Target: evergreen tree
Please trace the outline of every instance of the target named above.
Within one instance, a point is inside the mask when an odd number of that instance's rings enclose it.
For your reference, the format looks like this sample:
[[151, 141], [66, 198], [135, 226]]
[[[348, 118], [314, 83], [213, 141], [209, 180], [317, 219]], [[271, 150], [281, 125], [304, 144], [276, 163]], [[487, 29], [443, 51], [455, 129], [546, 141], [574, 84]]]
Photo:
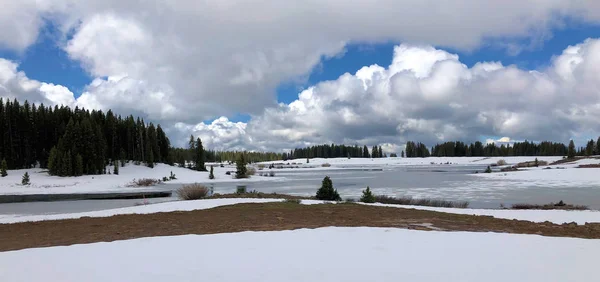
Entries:
[[570, 140], [568, 147], [568, 157], [569, 159], [574, 158], [576, 153], [575, 148], [575, 146], [573, 140]]
[[368, 203], [375, 203], [376, 200], [374, 195], [372, 193], [369, 186], [367, 186], [366, 190], [363, 190], [363, 194], [361, 198], [360, 199], [361, 202]]
[[79, 176], [83, 175], [84, 170], [83, 167], [83, 159], [81, 155], [79, 154], [78, 153], [75, 159], [75, 171], [74, 171], [75, 176]]
[[365, 145], [363, 148], [363, 158], [370, 158], [370, 153], [369, 155], [368, 147]]
[[195, 149], [195, 158], [194, 156], [195, 167], [197, 171], [206, 171], [205, 163], [204, 158], [204, 150], [201, 139], [197, 138]]
[[210, 168], [209, 179], [215, 179], [214, 172], [214, 168], [211, 164]]
[[371, 157], [374, 158], [378, 158], [379, 156], [378, 148], [377, 146], [373, 146], [371, 152]]
[[401, 153], [401, 158], [404, 158], [405, 156], [404, 150], [402, 150]]
[[7, 172], [7, 163], [5, 159], [2, 159], [2, 161], [0, 165], [0, 176], [2, 177], [6, 177], [8, 175]]
[[247, 173], [246, 162], [244, 156], [244, 154], [240, 154], [240, 155], [237, 161], [236, 162], [236, 178], [245, 178], [247, 177]]
[[28, 172], [25, 172], [25, 173], [22, 178], [22, 185], [30, 185], [30, 178]]
[[338, 201], [342, 200], [336, 189], [333, 188], [333, 185], [331, 179], [327, 176], [323, 179], [322, 184], [322, 186], [318, 190], [316, 194], [316, 198], [320, 200]]
[[114, 175], [118, 175], [119, 173], [119, 162], [121, 161], [117, 160], [116, 160], [114, 164], [113, 173]]
[[52, 148], [49, 155], [47, 165], [49, 172], [50, 175], [57, 175], [58, 173], [57, 168], [58, 170], [59, 163], [57, 159], [58, 155], [58, 153], [56, 147], [52, 147]]
[[386, 155], [384, 154], [381, 146], [379, 146], [378, 149], [378, 157], [381, 158], [386, 157]]

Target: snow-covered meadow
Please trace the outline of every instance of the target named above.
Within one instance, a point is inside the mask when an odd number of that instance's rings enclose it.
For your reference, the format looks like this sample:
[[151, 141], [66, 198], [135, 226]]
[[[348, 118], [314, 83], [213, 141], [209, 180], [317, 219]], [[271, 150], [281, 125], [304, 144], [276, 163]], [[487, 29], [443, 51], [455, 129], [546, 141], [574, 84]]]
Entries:
[[597, 265], [597, 255], [600, 251], [600, 240], [545, 237], [534, 235], [487, 233], [421, 231], [387, 228], [350, 228], [328, 227], [316, 229], [303, 229], [288, 231], [248, 232], [205, 235], [192, 235], [144, 238], [114, 242], [19, 250], [0, 253], [0, 280], [10, 282], [29, 281], [86, 281], [90, 282], [119, 281], [223, 281], [324, 281], [486, 281], [490, 282], [521, 281], [594, 281]]

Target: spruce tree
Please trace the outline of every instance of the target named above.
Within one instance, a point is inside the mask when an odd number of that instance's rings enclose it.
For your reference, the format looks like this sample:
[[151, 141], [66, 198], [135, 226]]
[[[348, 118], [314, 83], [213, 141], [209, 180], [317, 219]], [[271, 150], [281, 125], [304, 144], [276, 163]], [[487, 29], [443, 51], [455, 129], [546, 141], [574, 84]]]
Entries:
[[25, 173], [22, 178], [22, 185], [30, 185], [30, 178], [28, 172], [25, 172]]
[[401, 158], [404, 158], [405, 156], [404, 150], [402, 150], [401, 153]]
[[209, 179], [215, 179], [214, 172], [214, 168], [211, 164], [210, 168]]
[[368, 203], [375, 203], [375, 197], [372, 193], [369, 186], [367, 186], [366, 190], [363, 190], [362, 192], [363, 194], [361, 198], [360, 199], [361, 202]]
[[369, 155], [368, 147], [365, 145], [363, 148], [363, 153], [362, 157], [365, 158], [370, 158], [370, 153]]
[[333, 188], [333, 185], [331, 179], [327, 176], [323, 179], [321, 188], [319, 189], [318, 190], [316, 194], [316, 198], [320, 200], [338, 201], [342, 200], [336, 189]]
[[8, 175], [7, 172], [7, 163], [5, 159], [2, 159], [2, 161], [0, 165], [0, 173], [1, 177], [6, 177]]
[[573, 140], [570, 140], [568, 147], [568, 158], [570, 159], [574, 158], [576, 153], [575, 149], [575, 145]]
[[247, 176], [247, 171], [245, 158], [243, 153], [242, 152], [236, 162], [236, 178], [246, 178]]
[[205, 156], [204, 154], [204, 150], [201, 139], [197, 138], [195, 149], [195, 157], [194, 159], [195, 163], [195, 167], [197, 171], [206, 171], [206, 169], [204, 161]]
[[58, 173], [58, 171], [57, 170], [60, 165], [58, 161], [58, 154], [57, 150], [55, 146], [54, 145], [50, 151], [50, 152], [47, 165], [49, 172], [50, 175], [57, 175]]
[[75, 170], [74, 172], [75, 176], [79, 176], [83, 175], [84, 170], [83, 167], [83, 159], [81, 155], [79, 154], [78, 153], [75, 159]]
[[114, 164], [113, 173], [114, 175], [118, 175], [119, 173], [119, 162], [121, 161], [117, 160], [116, 160]]

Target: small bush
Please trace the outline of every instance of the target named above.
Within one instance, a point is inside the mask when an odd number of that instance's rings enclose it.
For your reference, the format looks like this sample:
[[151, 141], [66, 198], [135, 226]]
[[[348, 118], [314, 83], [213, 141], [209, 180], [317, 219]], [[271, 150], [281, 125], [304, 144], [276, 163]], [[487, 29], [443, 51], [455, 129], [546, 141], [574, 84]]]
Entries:
[[285, 202], [287, 203], [300, 204], [301, 202], [301, 200], [299, 199], [293, 199], [289, 198], [291, 199], [286, 199]]
[[366, 190], [363, 190], [362, 192], [363, 194], [361, 198], [360, 199], [361, 202], [366, 203], [375, 203], [375, 197], [372, 193], [369, 186], [367, 186]]
[[257, 166], [259, 170], [263, 170], [265, 168], [265, 164], [258, 164]]
[[7, 172], [7, 163], [5, 159], [4, 158], [1, 162], [0, 169], [0, 173], [1, 177], [6, 177], [8, 175]]
[[201, 199], [207, 197], [209, 190], [208, 188], [202, 185], [196, 183], [188, 185], [185, 185], [178, 189], [176, 192], [178, 196], [181, 200], [194, 200]]
[[229, 175], [231, 175], [231, 173], [232, 172], [228, 171], [224, 174]]
[[496, 164], [498, 166], [502, 166], [507, 165], [506, 161], [502, 159], [500, 160], [498, 160]]
[[246, 173], [246, 177], [249, 177], [256, 174], [256, 169], [253, 167], [249, 167], [248, 169], [247, 167]]
[[165, 182], [169, 181], [169, 178], [168, 177], [164, 177], [163, 176], [162, 181]]
[[470, 202], [464, 201], [456, 201], [458, 202], [451, 201], [432, 199], [425, 198], [421, 199], [414, 199], [411, 197], [394, 197], [382, 195], [381, 196], [377, 195], [379, 196], [375, 196], [375, 202], [386, 204], [407, 205], [428, 206], [435, 207], [458, 208], [467, 208]]
[[484, 172], [487, 173], [492, 173], [492, 170], [490, 166], [488, 166]]
[[331, 164], [327, 163], [323, 163], [322, 165], [321, 163], [321, 167], [331, 167]]
[[171, 170], [169, 178], [170, 180], [174, 180], [177, 179], [175, 173], [174, 175], [172, 171]]
[[214, 167], [212, 165], [210, 166], [209, 179], [213, 180], [214, 178], [215, 180], [214, 171]]
[[139, 179], [137, 180], [135, 179], [126, 186], [130, 187], [144, 187], [153, 186], [159, 183], [160, 181], [156, 179], [145, 178], [143, 179]]
[[25, 172], [25, 173], [22, 178], [22, 185], [28, 185], [32, 184], [30, 182], [30, 178], [28, 172]]
[[274, 177], [275, 176], [275, 172], [274, 171], [270, 171], [269, 174], [270, 177]]

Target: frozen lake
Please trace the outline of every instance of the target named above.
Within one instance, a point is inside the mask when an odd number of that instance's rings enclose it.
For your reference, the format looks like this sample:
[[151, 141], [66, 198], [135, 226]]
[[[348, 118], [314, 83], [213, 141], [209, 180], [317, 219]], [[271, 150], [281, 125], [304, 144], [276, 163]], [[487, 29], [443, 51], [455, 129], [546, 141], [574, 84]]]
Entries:
[[[395, 196], [411, 196], [415, 198], [435, 198], [470, 202], [470, 208], [498, 208], [502, 204], [509, 206], [515, 203], [545, 203], [563, 201], [570, 203], [589, 206], [594, 209], [600, 209], [600, 188], [588, 184], [582, 186], [554, 185], [548, 186], [538, 182], [483, 178], [472, 174], [476, 171], [483, 171], [486, 165], [429, 165], [427, 166], [372, 166], [361, 168], [355, 167], [344, 169], [318, 170], [296, 169], [282, 171], [276, 170], [276, 176], [285, 178], [278, 181], [259, 181], [244, 184], [248, 191], [271, 192], [310, 196], [314, 195], [325, 175], [331, 177], [334, 185], [343, 198], [359, 198], [363, 189], [370, 186], [374, 193]], [[0, 214], [42, 214], [82, 212], [127, 207], [142, 203], [140, 198], [130, 200], [96, 200], [0, 204]], [[233, 181], [208, 184], [213, 187], [215, 193], [230, 193], [235, 191], [239, 183]], [[147, 199], [147, 202], [152, 203], [178, 200], [174, 197], [168, 198]], [[167, 184], [159, 187], [167, 190], [176, 190], [182, 184]]]

